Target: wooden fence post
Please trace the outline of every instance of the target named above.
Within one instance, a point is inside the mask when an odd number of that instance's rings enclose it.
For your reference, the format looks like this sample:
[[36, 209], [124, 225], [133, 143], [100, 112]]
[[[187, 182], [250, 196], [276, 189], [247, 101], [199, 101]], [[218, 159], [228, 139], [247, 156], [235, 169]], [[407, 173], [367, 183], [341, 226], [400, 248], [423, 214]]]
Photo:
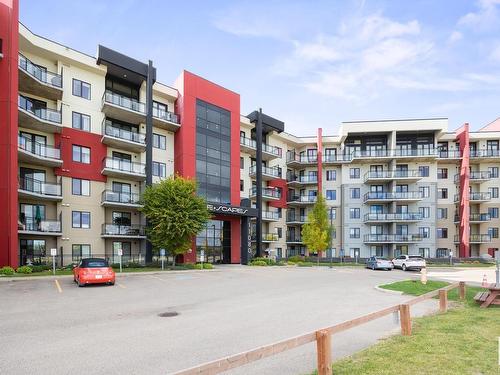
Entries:
[[326, 330], [316, 331], [317, 353], [317, 362], [318, 375], [332, 375], [332, 367], [331, 344], [331, 334]]
[[465, 298], [466, 293], [466, 289], [465, 282], [459, 282], [459, 296], [460, 300], [464, 300]]
[[401, 304], [400, 307], [400, 319], [401, 331], [402, 335], [406, 336], [410, 336], [411, 334], [411, 322], [410, 309], [410, 305], [408, 304]]
[[447, 304], [448, 300], [447, 291], [445, 290], [439, 290], [439, 306], [440, 312], [446, 312], [447, 310]]

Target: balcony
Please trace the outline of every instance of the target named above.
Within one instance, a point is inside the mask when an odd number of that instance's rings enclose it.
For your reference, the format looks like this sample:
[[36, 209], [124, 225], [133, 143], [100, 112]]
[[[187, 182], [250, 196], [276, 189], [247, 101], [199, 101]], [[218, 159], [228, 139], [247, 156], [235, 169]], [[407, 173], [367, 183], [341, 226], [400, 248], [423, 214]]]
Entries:
[[500, 157], [500, 150], [491, 148], [490, 149], [480, 150], [471, 150], [470, 153], [470, 162], [473, 163], [487, 162], [489, 161], [493, 162], [497, 162]]
[[[492, 178], [490, 172], [486, 171], [471, 171], [469, 176], [469, 180], [470, 184], [479, 184], [483, 182], [488, 181]], [[454, 182], [457, 183], [460, 181], [460, 174], [456, 174], [454, 177]]]
[[292, 205], [309, 205], [314, 204], [317, 200], [317, 196], [302, 195], [288, 194], [287, 199], [287, 204]]
[[[279, 240], [278, 235], [279, 234], [273, 233], [262, 233], [262, 242], [265, 243], [277, 242]], [[254, 234], [252, 234], [251, 239], [254, 243], [257, 240], [255, 232]]]
[[[473, 224], [476, 223], [481, 223], [491, 221], [491, 217], [490, 214], [486, 213], [471, 213], [469, 216], [469, 223]], [[459, 215], [455, 215], [454, 218], [454, 222], [456, 223], [460, 222], [460, 218]]]
[[418, 148], [414, 149], [398, 148], [393, 151], [393, 156], [395, 159], [406, 160], [412, 160], [416, 159], [421, 161], [428, 160], [432, 160], [438, 158], [438, 150], [432, 147], [433, 148]]
[[316, 154], [312, 155], [302, 154], [297, 154], [293, 151], [288, 151], [287, 153], [286, 162], [289, 167], [296, 166], [313, 165], [317, 164], [318, 159]]
[[286, 243], [293, 244], [302, 244], [302, 239], [300, 235], [294, 234], [287, 234], [286, 239]]
[[62, 113], [63, 112], [47, 108], [37, 108], [32, 100], [19, 94], [18, 99], [19, 126], [22, 127], [49, 133], [60, 133], [62, 130]]
[[55, 183], [51, 183], [30, 178], [26, 177], [18, 179], [18, 196], [24, 198], [29, 198], [38, 200], [51, 201], [62, 201], [62, 186], [60, 181]]
[[18, 160], [38, 165], [41, 165], [49, 167], [58, 167], [62, 166], [63, 161], [62, 161], [59, 148], [51, 146], [28, 139], [22, 136], [18, 136]]
[[287, 178], [287, 184], [290, 186], [296, 186], [311, 185], [315, 185], [318, 183], [318, 179], [317, 175], [304, 175], [300, 176], [289, 176], [289, 178]]
[[136, 225], [132, 224], [128, 225], [110, 224], [103, 224], [102, 229], [101, 236], [105, 238], [128, 238], [145, 239], [146, 237], [145, 229], [146, 227], [142, 225]]
[[[268, 161], [266, 160], [271, 160], [277, 158], [281, 158], [282, 154], [282, 150], [281, 148], [262, 143], [262, 159]], [[240, 145], [241, 151], [250, 154], [252, 157], [256, 157], [256, 151], [257, 145], [255, 140], [246, 137], [240, 136]]]
[[[358, 150], [351, 153], [350, 157], [353, 162], [357, 160], [362, 161], [374, 161], [384, 159], [388, 159], [392, 157], [392, 153], [391, 150], [383, 149], [377, 150], [373, 150]], [[349, 155], [344, 154], [346, 158]]]
[[18, 221], [18, 234], [23, 235], [49, 236], [62, 236], [62, 227], [61, 220], [47, 220], [43, 219], [38, 222], [33, 220], [31, 218], [29, 222], [22, 219]]
[[[486, 202], [491, 200], [491, 194], [487, 192], [473, 192], [469, 193], [469, 201], [471, 204], [474, 203], [479, 203]], [[454, 202], [457, 203], [460, 201], [460, 196], [461, 195], [457, 194], [454, 197]]]
[[114, 126], [112, 121], [105, 119], [102, 124], [102, 143], [112, 147], [121, 149], [125, 149], [129, 151], [140, 153], [145, 151], [146, 147], [146, 135], [142, 133], [134, 132], [122, 129], [117, 126]]
[[106, 190], [102, 192], [101, 201], [101, 205], [105, 207], [112, 207], [139, 208], [143, 206], [140, 203], [140, 195], [138, 194], [121, 192], [117, 192], [110, 190]]
[[437, 160], [438, 162], [443, 161], [441, 162], [453, 161], [457, 161], [461, 159], [462, 155], [461, 156], [461, 151], [457, 149], [454, 149], [450, 150], [438, 150], [437, 156]]
[[296, 214], [293, 212], [288, 212], [287, 215], [286, 220], [286, 224], [289, 225], [300, 225], [306, 223], [307, 220], [307, 216], [305, 215], [300, 215]]
[[136, 124], [145, 122], [146, 118], [145, 104], [135, 99], [124, 96], [113, 92], [109, 90], [106, 90], [102, 98], [102, 104], [101, 111], [108, 117], [127, 122]]
[[57, 74], [46, 70], [46, 69], [35, 64], [22, 54], [19, 54], [18, 65], [19, 74], [18, 79], [20, 91], [52, 100], [56, 101], [62, 99], [63, 88], [62, 87], [62, 75]]
[[364, 236], [364, 243], [415, 243], [421, 241], [422, 237], [418, 234], [368, 234]]
[[[265, 201], [273, 201], [280, 200], [282, 195], [281, 196], [281, 191], [279, 188], [267, 187], [263, 187], [262, 190], [262, 200]], [[249, 191], [250, 200], [251, 199], [256, 199], [257, 192], [257, 188], [256, 187], [252, 187]]]
[[409, 182], [414, 181], [414, 182], [420, 180], [422, 177], [420, 170], [387, 170], [385, 171], [368, 171], [365, 175], [365, 183], [373, 183], [395, 181], [405, 181]]
[[[266, 181], [282, 177], [281, 170], [276, 167], [270, 167], [262, 166], [262, 180]], [[255, 179], [257, 174], [257, 167], [258, 166], [254, 165], [250, 167], [249, 172], [249, 177]]]
[[364, 217], [364, 223], [389, 222], [406, 222], [408, 223], [413, 222], [417, 222], [422, 220], [422, 215], [419, 213], [367, 213]]
[[322, 159], [322, 163], [326, 165], [335, 164], [341, 164], [348, 163], [352, 161], [352, 157], [350, 155], [346, 154], [327, 154], [329, 155], [324, 155]]
[[152, 115], [153, 119], [153, 125], [160, 128], [170, 131], [175, 132], [180, 128], [180, 124], [179, 117], [175, 113], [163, 110], [153, 107], [153, 111]]
[[145, 164], [128, 161], [128, 160], [110, 157], [104, 157], [102, 165], [102, 174], [108, 176], [140, 181], [146, 179], [146, 171]]
[[[262, 221], [267, 222], [274, 222], [279, 221], [280, 218], [279, 215], [278, 211], [269, 211], [263, 210], [262, 213]], [[257, 218], [253, 217], [251, 218], [254, 220]]]
[[[472, 244], [490, 243], [492, 238], [489, 234], [470, 234], [469, 243]], [[460, 240], [460, 239], [458, 235], [454, 235], [454, 242], [459, 244]]]
[[369, 192], [364, 195], [364, 203], [386, 202], [399, 201], [403, 201], [410, 202], [419, 201], [423, 199], [421, 192], [417, 191], [413, 191], [409, 192]]

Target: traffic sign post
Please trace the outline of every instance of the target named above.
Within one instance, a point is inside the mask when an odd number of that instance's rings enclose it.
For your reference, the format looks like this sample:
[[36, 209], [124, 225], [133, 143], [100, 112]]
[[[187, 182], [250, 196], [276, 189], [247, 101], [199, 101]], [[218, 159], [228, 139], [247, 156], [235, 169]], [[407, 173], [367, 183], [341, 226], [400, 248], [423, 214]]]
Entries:
[[204, 266], [203, 268], [204, 257], [205, 259], [205, 254], [204, 249], [201, 249], [200, 254], [201, 269], [203, 270]]
[[161, 261], [162, 270], [164, 270], [164, 263], [165, 253], [165, 249], [161, 248], [163, 249], [160, 249], [160, 253]]
[[123, 252], [122, 248], [120, 248], [118, 249], [119, 263], [120, 269], [120, 273], [122, 273], [122, 258]]
[[57, 248], [51, 248], [50, 253], [52, 257], [53, 269], [53, 275], [57, 274], [56, 273], [56, 267], [55, 258], [57, 254]]
[[449, 253], [450, 266], [453, 266], [453, 252], [451, 249]]

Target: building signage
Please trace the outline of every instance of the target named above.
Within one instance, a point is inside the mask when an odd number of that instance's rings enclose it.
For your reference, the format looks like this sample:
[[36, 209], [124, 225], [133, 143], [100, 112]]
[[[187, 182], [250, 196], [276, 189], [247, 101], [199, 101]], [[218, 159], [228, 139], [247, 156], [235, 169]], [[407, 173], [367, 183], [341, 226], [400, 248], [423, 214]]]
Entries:
[[235, 206], [217, 203], [207, 203], [207, 209], [211, 212], [218, 214], [228, 215], [245, 216], [257, 216], [257, 209], [249, 207], [245, 207]]

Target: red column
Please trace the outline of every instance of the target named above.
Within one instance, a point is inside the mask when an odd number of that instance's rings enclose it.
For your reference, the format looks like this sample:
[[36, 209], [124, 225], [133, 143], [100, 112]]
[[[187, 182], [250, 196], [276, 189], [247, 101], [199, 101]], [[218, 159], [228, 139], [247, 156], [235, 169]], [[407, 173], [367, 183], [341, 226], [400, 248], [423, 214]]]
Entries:
[[317, 169], [318, 179], [318, 195], [321, 194], [322, 196], [322, 128], [318, 128], [317, 143], [317, 155], [318, 153], [317, 160], [317, 165], [318, 171]]
[[462, 127], [457, 130], [456, 137], [460, 145], [460, 149], [462, 156], [460, 164], [460, 168], [459, 207], [459, 215], [460, 219], [459, 230], [459, 257], [470, 257], [470, 246], [469, 242], [470, 238], [470, 225], [469, 221], [470, 209], [469, 201], [470, 171], [469, 167], [470, 165], [469, 130], [469, 124], [465, 123]]
[[2, 207], [2, 215], [0, 215], [0, 266], [9, 265], [16, 268], [18, 264], [18, 245], [17, 222], [18, 214], [17, 175], [18, 171], [17, 150], [18, 120], [17, 104], [18, 98], [18, 0], [0, 0], [0, 38], [2, 42], [2, 51], [3, 57], [0, 61], [0, 168], [2, 172], [2, 178], [0, 178], [0, 207]]

